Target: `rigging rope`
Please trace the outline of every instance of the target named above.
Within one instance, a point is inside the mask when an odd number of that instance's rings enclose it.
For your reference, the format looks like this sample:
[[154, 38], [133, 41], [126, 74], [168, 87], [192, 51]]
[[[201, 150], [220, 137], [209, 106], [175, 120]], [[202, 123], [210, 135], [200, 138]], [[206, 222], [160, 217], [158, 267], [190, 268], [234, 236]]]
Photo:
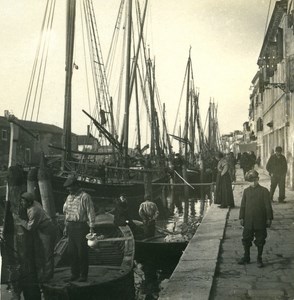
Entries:
[[34, 62], [30, 79], [24, 107], [22, 115], [22, 119], [26, 119], [30, 103], [30, 99], [34, 83], [35, 74], [38, 62], [39, 53], [41, 48], [42, 43], [42, 37], [44, 30], [45, 25], [47, 16], [48, 8], [50, 0], [47, 0], [47, 2], [42, 24], [40, 33], [38, 45], [35, 56]]
[[[36, 117], [36, 121], [38, 121], [39, 114], [43, 91], [48, 55], [49, 48], [51, 35], [50, 32], [52, 28], [54, 16], [56, 0], [52, 0], [50, 3], [48, 0], [47, 3], [43, 20], [37, 49], [34, 62], [25, 103], [22, 115], [22, 119], [26, 119], [28, 114], [32, 95], [34, 91], [33, 102], [31, 112], [30, 120], [32, 121], [34, 113]], [[35, 114], [35, 107], [37, 103], [37, 111]], [[39, 85], [41, 86], [39, 90]]]
[[185, 83], [187, 75], [188, 68], [187, 70], [188, 65], [186, 68], [186, 69], [184, 78], [181, 92], [180, 96], [180, 100], [176, 114], [176, 118], [173, 130], [173, 135], [175, 135], [176, 128], [177, 124], [178, 116], [179, 116], [179, 112], [181, 104], [184, 88]]
[[[39, 100], [37, 112], [36, 121], [38, 121], [39, 114], [41, 102], [42, 100], [43, 89], [45, 77], [46, 70], [48, 57], [49, 48], [51, 36], [51, 34], [49, 34], [47, 42], [47, 48], [45, 58], [45, 64], [43, 69], [42, 80], [40, 93], [39, 98]], [[51, 32], [53, 24], [53, 16], [54, 16], [56, 0], [54, 0], [53, 7], [51, 7], [53, 12], [52, 11], [52, 16], [50, 22], [50, 32]]]

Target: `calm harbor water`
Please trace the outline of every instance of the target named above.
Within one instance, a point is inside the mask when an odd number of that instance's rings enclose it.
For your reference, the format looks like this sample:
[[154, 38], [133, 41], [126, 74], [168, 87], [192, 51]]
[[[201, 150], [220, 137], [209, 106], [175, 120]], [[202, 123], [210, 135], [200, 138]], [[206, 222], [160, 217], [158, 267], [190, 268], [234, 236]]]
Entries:
[[[134, 279], [135, 283], [135, 299], [137, 300], [158, 299], [160, 291], [165, 285], [178, 263], [180, 256], [171, 258], [167, 255], [156, 253], [152, 253], [148, 252], [143, 258], [139, 257], [135, 257]], [[184, 202], [182, 202], [183, 210], [176, 208], [174, 215], [166, 220], [161, 220], [156, 223], [161, 228], [176, 233], [180, 233], [185, 238], [191, 239], [200, 224], [203, 217], [211, 204], [211, 200], [199, 200], [189, 199], [186, 208]]]

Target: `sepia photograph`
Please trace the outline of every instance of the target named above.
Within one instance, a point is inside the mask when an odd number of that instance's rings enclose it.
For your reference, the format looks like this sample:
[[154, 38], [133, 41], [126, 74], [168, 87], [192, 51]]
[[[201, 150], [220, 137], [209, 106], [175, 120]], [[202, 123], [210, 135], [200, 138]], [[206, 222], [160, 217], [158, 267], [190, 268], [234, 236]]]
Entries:
[[294, 300], [294, 103], [294, 0], [40, 0], [0, 0], [0, 55], [1, 59], [0, 74], [1, 89], [0, 100], [0, 300], [263, 300]]

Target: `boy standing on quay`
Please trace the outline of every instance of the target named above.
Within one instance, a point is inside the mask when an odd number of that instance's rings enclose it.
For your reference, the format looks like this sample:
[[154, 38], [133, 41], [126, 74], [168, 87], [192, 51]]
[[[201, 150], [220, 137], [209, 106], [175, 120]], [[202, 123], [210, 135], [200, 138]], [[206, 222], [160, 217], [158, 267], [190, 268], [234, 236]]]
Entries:
[[249, 170], [245, 176], [245, 180], [250, 182], [250, 186], [244, 190], [240, 210], [239, 217], [241, 226], [243, 227], [242, 242], [244, 249], [244, 255], [238, 263], [243, 265], [249, 263], [250, 263], [250, 248], [255, 237], [254, 243], [257, 247], [258, 252], [257, 261], [257, 266], [260, 268], [264, 266], [262, 259], [262, 254], [267, 235], [267, 230], [271, 225], [273, 217], [273, 212], [270, 199], [270, 194], [268, 189], [259, 185], [259, 176], [258, 172], [254, 170]]

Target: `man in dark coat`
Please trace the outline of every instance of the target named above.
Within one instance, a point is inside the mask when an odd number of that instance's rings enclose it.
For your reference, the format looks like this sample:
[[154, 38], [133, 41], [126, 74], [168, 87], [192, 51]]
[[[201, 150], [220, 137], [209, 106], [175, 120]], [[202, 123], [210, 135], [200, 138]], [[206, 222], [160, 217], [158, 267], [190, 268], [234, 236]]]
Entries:
[[257, 261], [257, 267], [263, 267], [262, 254], [267, 235], [267, 230], [271, 225], [273, 217], [273, 212], [270, 199], [270, 194], [268, 189], [259, 185], [259, 176], [258, 172], [254, 170], [251, 170], [246, 173], [245, 179], [250, 182], [250, 186], [244, 190], [240, 210], [239, 217], [241, 226], [243, 226], [242, 242], [244, 249], [244, 255], [239, 262], [239, 264], [245, 264], [250, 263], [250, 248], [255, 237], [254, 243], [257, 247], [258, 252]]
[[269, 173], [271, 177], [271, 181], [270, 192], [271, 201], [273, 201], [273, 197], [275, 190], [278, 184], [279, 190], [279, 195], [278, 199], [279, 203], [283, 203], [285, 198], [285, 181], [287, 170], [287, 163], [286, 159], [284, 155], [282, 155], [282, 147], [278, 146], [277, 146], [275, 150], [275, 152], [269, 159], [266, 165], [266, 168]]
[[27, 213], [27, 220], [18, 219], [19, 224], [27, 230], [33, 233], [34, 240], [33, 244], [35, 256], [35, 260], [38, 274], [38, 278], [40, 282], [45, 282], [49, 280], [53, 277], [54, 267], [54, 261], [53, 257], [55, 240], [56, 240], [57, 229], [50, 217], [47, 213], [42, 207], [40, 203], [34, 200], [35, 199], [33, 194], [28, 192], [24, 192], [21, 196], [21, 201], [22, 207], [26, 209]]

